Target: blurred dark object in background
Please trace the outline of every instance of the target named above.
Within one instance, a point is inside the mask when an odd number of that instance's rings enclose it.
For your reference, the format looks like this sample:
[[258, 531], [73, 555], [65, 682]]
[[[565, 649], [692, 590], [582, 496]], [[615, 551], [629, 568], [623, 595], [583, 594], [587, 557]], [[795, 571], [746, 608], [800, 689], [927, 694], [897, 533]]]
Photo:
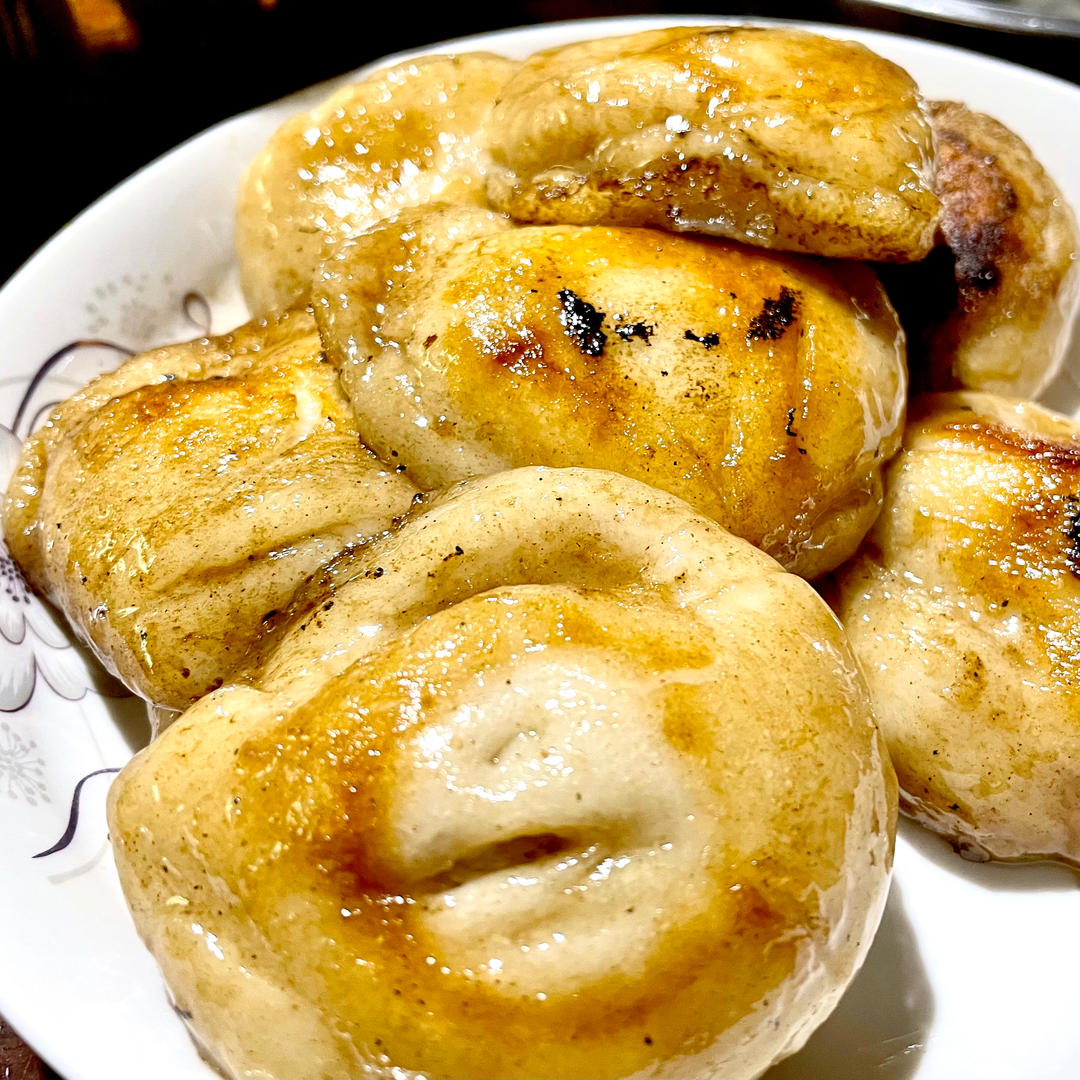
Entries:
[[22, 1042], [14, 1031], [0, 1018], [0, 1080], [60, 1080], [57, 1074], [43, 1062]]
[[20, 195], [17, 212], [10, 213], [0, 256], [0, 283], [79, 211], [137, 168], [219, 120], [315, 82], [346, 72], [383, 54], [484, 30], [569, 18], [698, 10], [724, 16], [751, 15], [852, 23], [946, 41], [1074, 78], [1076, 40], [1048, 35], [1016, 35], [912, 16], [856, 0], [718, 4], [714, 3], [581, 0], [508, 0], [394, 10], [343, 0], [0, 0], [0, 99], [5, 103], [8, 187]]

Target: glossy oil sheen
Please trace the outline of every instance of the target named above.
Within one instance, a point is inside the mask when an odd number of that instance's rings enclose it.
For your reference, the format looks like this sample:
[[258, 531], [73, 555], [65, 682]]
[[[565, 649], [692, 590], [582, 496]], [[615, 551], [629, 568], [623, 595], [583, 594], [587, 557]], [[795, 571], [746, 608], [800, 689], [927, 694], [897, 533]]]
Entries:
[[326, 363], [310, 312], [295, 310], [277, 318], [251, 323], [227, 335], [153, 350], [102, 376], [61, 405], [26, 443], [8, 491], [3, 527], [10, 549], [34, 586], [57, 605], [110, 669], [147, 700], [170, 709], [185, 708], [245, 663], [264, 616], [285, 605], [300, 582], [344, 547], [380, 532], [408, 505], [415, 489], [359, 443], [352, 414], [333, 367]]
[[470, 482], [420, 507], [384, 540], [340, 555], [270, 631], [254, 685], [222, 688], [187, 713], [124, 771], [113, 790], [109, 812], [119, 871], [137, 922], [195, 1030], [229, 1076], [751, 1077], [800, 1045], [831, 1008], [866, 951], [889, 881], [895, 788], [867, 697], [839, 626], [805, 583], [673, 498], [618, 475], [580, 470], [526, 469]]
[[422, 487], [435, 487], [473, 475], [528, 464], [601, 467], [621, 472], [678, 495], [796, 571], [811, 577], [833, 568], [854, 550], [880, 506], [880, 469], [898, 444], [906, 387], [902, 332], [877, 280], [866, 268], [759, 251], [733, 243], [643, 229], [561, 226], [514, 228], [504, 217], [476, 209], [447, 209], [388, 221], [346, 245], [325, 264], [315, 289], [315, 310], [329, 355], [341, 368], [361, 433], [384, 460], [394, 460]]
[[250, 167], [241, 185], [238, 204], [236, 244], [245, 296], [253, 311], [262, 312], [299, 301], [308, 294], [314, 269], [327, 247], [402, 209], [438, 200], [467, 204], [484, 203], [483, 170], [486, 159], [485, 119], [500, 89], [518, 64], [487, 53], [469, 53], [456, 56], [429, 56], [394, 66], [340, 90], [315, 109], [290, 119], [271, 139]]
[[1080, 553], [1077, 549], [1078, 486], [1080, 482], [1080, 426], [1034, 405], [978, 394], [943, 394], [917, 399], [902, 451], [888, 472], [885, 510], [857, 557], [837, 574], [836, 605], [866, 672], [901, 785], [903, 805], [919, 820], [947, 836], [971, 858], [1017, 859], [1051, 857], [1080, 866]]
[[785, 28], [690, 28], [682, 27], [579, 43], [535, 55], [510, 80], [491, 116], [488, 191], [492, 204], [524, 222], [642, 225], [725, 236], [758, 246], [845, 258], [904, 262], [923, 258], [932, 247], [940, 206], [932, 189], [934, 152], [931, 131], [917, 87], [905, 71], [861, 45]]

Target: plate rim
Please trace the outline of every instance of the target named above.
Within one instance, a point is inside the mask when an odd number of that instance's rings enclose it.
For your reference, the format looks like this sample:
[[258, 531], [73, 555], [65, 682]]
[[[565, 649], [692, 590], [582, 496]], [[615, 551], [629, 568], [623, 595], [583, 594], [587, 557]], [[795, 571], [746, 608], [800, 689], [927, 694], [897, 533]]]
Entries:
[[[17, 305], [39, 275], [47, 272], [51, 260], [63, 258], [69, 246], [78, 246], [80, 230], [93, 226], [95, 220], [144, 184], [152, 184], [163, 170], [175, 168], [208, 143], [256, 117], [296, 107], [295, 102], [353, 79], [375, 69], [437, 51], [485, 47], [509, 39], [563, 33], [578, 35], [582, 41], [598, 32], [627, 33], [655, 27], [685, 25], [750, 25], [798, 27], [866, 43], [899, 41], [943, 58], [962, 54], [992, 66], [1004, 66], [1020, 77], [1052, 86], [1056, 92], [1064, 91], [1080, 102], [1080, 87], [1060, 78], [989, 55], [903, 34], [801, 20], [690, 15], [633, 15], [531, 24], [459, 37], [383, 56], [357, 69], [223, 119], [194, 134], [140, 167], [93, 201], [32, 254], [0, 288], [0, 314], [9, 303]], [[93, 1074], [82, 1071], [76, 1058], [77, 1050], [67, 1052], [55, 1045], [56, 1036], [41, 1036], [39, 1025], [47, 1022], [47, 1018], [25, 1016], [12, 994], [0, 989], [4, 1015], [13, 1029], [22, 1034], [35, 1051], [68, 1080], [80, 1080]]]

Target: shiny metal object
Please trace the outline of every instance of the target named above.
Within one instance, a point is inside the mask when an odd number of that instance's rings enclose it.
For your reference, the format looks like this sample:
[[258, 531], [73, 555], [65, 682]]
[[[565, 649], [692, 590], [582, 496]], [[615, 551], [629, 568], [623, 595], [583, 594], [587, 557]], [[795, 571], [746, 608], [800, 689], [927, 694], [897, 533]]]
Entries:
[[1080, 0], [1023, 0], [1017, 4], [984, 2], [977, 0], [860, 0], [856, 6], [881, 8], [941, 21], [994, 29], [1016, 33], [1053, 34], [1080, 38]]

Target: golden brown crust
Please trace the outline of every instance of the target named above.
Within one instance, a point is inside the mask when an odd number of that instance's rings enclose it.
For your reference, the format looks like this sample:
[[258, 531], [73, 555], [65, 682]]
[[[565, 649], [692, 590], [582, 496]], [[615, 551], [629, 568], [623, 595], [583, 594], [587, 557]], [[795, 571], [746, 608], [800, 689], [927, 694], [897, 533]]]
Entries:
[[937, 139], [938, 167], [936, 189], [945, 207], [940, 229], [956, 260], [956, 276], [961, 310], [969, 312], [978, 306], [981, 297], [998, 282], [1019, 253], [1005, 240], [1005, 225], [1018, 209], [1019, 201], [1016, 190], [1004, 172], [997, 156], [973, 146], [967, 136], [953, 124], [965, 118], [971, 128], [971, 114], [952, 103], [933, 103], [932, 111]]
[[933, 150], [930, 130], [916, 86], [904, 71], [860, 45], [784, 28], [671, 28], [565, 46], [530, 57], [503, 90], [492, 117], [492, 165], [487, 189], [493, 205], [528, 223], [644, 225], [725, 236], [758, 246], [845, 258], [905, 261], [922, 258], [931, 248], [940, 208], [931, 188]]
[[414, 488], [381, 464], [359, 443], [352, 415], [333, 368], [325, 362], [310, 312], [298, 310], [250, 324], [222, 337], [162, 348], [138, 356], [95, 381], [59, 407], [27, 442], [8, 492], [4, 526], [10, 549], [34, 586], [58, 606], [111, 670], [150, 702], [183, 709], [243, 664], [264, 615], [286, 603], [296, 585], [346, 545], [384, 530], [394, 512], [407, 506]]
[[1076, 424], [1032, 406], [976, 394], [944, 394], [915, 400], [902, 451], [887, 473], [885, 510], [856, 558], [837, 573], [836, 605], [867, 674], [901, 785], [903, 806], [974, 857], [1012, 859], [1050, 857], [1080, 865], [1080, 568], [1077, 558], [1077, 494], [1080, 483], [1080, 431]]
[[1080, 246], [1075, 216], [1058, 188], [1024, 142], [996, 120], [954, 102], [934, 102], [931, 110], [939, 164], [935, 189], [943, 204], [941, 232], [950, 257], [937, 256], [924, 267], [905, 268], [896, 278], [900, 308], [911, 338], [912, 377], [926, 389], [967, 388], [1032, 398], [1050, 380], [1064, 358], [1080, 294], [1080, 272], [1075, 265]]
[[287, 121], [251, 165], [239, 191], [236, 244], [245, 296], [253, 312], [264, 312], [300, 301], [308, 296], [313, 270], [328, 245], [355, 234], [389, 214], [433, 200], [470, 204], [484, 203], [482, 171], [486, 153], [484, 122], [499, 89], [517, 67], [516, 63], [484, 52], [453, 56], [430, 56], [399, 64], [342, 89], [320, 105]]
[[365, 438], [384, 459], [400, 462], [421, 487], [435, 487], [473, 475], [525, 464], [607, 467], [673, 492], [806, 576], [822, 573], [849, 556], [878, 511], [880, 467], [897, 446], [906, 386], [902, 334], [876, 278], [862, 267], [813, 261], [714, 240], [643, 229], [588, 227], [513, 227], [497, 214], [453, 210], [385, 222], [348, 245], [326, 264], [316, 291], [316, 313], [329, 355], [340, 365]]
[[892, 774], [841, 630], [807, 585], [675, 499], [620, 476], [585, 470], [526, 469], [472, 481], [424, 505], [389, 536], [337, 559], [318, 604], [295, 610], [252, 687], [223, 688], [193, 708], [126, 768], [110, 794], [110, 827], [125, 893], [178, 1001], [229, 1075], [570, 1077], [754, 1075], [800, 1045], [829, 1010], [867, 949], [888, 881], [894, 818]]

